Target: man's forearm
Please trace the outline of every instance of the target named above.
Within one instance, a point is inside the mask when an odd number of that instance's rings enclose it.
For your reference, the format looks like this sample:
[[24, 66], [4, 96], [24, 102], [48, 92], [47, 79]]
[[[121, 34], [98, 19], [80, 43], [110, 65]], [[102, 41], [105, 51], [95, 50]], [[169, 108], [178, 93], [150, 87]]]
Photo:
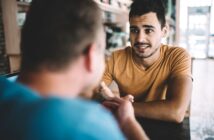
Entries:
[[127, 120], [126, 123], [125, 123], [121, 126], [122, 128], [123, 133], [125, 134], [128, 139], [129, 140], [149, 140], [149, 139], [140, 125], [135, 119], [129, 119], [131, 120]]
[[179, 123], [183, 121], [185, 114], [186, 107], [185, 106], [181, 107], [177, 106], [173, 104], [169, 101], [164, 100], [162, 101], [149, 102], [143, 103], [135, 103], [133, 104], [135, 111], [135, 115], [138, 117], [142, 117], [154, 119], [166, 121], [169, 121]]

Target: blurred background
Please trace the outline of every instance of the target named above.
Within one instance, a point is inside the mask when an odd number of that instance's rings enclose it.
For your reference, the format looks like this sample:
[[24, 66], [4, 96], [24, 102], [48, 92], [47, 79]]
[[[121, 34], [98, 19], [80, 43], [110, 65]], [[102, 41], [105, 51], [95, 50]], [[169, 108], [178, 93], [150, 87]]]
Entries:
[[[169, 30], [167, 37], [163, 39], [163, 43], [166, 43], [184, 48], [191, 54], [192, 60], [193, 85], [194, 84], [190, 108], [190, 118], [191, 140], [214, 140], [214, 86], [211, 84], [214, 79], [214, 25], [214, 4], [214, 0], [163, 0], [166, 6], [167, 10], [166, 12], [167, 26]], [[20, 55], [20, 33], [29, 7], [32, 0], [0, 0], [0, 75], [17, 72], [19, 71]], [[105, 26], [106, 36], [106, 43], [107, 47], [106, 50], [109, 54], [116, 49], [120, 49], [130, 44], [129, 39], [129, 24], [128, 19], [129, 7], [132, 1], [133, 0], [95, 0], [102, 10], [103, 14], [103, 21]]]

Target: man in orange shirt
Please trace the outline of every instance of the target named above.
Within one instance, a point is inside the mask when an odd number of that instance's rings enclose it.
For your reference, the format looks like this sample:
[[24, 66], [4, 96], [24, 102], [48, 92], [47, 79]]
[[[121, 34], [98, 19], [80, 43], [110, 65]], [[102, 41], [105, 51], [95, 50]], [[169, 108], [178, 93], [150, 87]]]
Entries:
[[121, 97], [130, 94], [134, 96], [135, 100], [134, 107], [136, 116], [179, 123], [183, 121], [185, 113], [190, 101], [192, 88], [191, 63], [191, 57], [185, 50], [179, 47], [173, 47], [161, 44], [162, 37], [165, 37], [167, 32], [165, 16], [165, 9], [161, 0], [135, 0], [131, 6], [131, 9], [129, 14], [131, 47], [127, 47], [124, 49], [114, 52], [111, 57], [107, 62], [107, 66], [102, 80], [108, 85], [114, 80], [118, 85]]

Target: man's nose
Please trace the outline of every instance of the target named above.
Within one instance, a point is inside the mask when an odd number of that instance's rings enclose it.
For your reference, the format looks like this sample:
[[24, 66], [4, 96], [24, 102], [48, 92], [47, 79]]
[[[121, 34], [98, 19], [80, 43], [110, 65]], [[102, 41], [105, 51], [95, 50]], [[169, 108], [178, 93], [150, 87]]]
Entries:
[[146, 34], [142, 31], [140, 31], [137, 36], [136, 39], [137, 42], [145, 42], [146, 38]]

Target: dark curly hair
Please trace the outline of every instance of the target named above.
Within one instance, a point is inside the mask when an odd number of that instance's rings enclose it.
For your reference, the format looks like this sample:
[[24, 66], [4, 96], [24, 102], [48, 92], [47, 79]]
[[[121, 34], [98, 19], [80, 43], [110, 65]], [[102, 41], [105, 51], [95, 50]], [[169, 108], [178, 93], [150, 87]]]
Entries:
[[134, 0], [134, 1], [131, 6], [131, 9], [129, 14], [129, 18], [136, 16], [140, 16], [146, 14], [150, 12], [153, 12], [157, 14], [157, 17], [160, 23], [162, 28], [164, 27], [166, 23], [165, 14], [165, 6], [162, 0]]

